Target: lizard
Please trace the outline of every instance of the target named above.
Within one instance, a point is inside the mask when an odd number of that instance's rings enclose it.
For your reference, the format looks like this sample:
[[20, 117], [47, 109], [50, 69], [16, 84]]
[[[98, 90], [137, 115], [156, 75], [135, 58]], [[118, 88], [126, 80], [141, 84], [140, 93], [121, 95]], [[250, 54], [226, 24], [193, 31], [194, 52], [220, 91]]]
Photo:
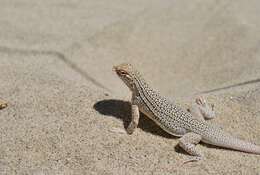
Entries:
[[0, 100], [0, 109], [2, 109], [6, 107], [7, 107], [7, 102], [6, 102], [2, 100]]
[[216, 146], [249, 153], [260, 155], [260, 146], [240, 139], [233, 136], [219, 127], [206, 121], [206, 119], [210, 119], [215, 117], [214, 104], [208, 104], [203, 97], [197, 97], [190, 110], [185, 110], [174, 102], [169, 100], [165, 97], [161, 96], [159, 92], [151, 88], [139, 72], [130, 64], [126, 63], [123, 63], [113, 67], [113, 69], [122, 81], [125, 83], [132, 93], [131, 104], [131, 119], [130, 123], [126, 129], [127, 133], [131, 135], [137, 127], [139, 122], [140, 111], [157, 124], [161, 128], [168, 133], [175, 136], [180, 137], [178, 144], [181, 148], [194, 158], [190, 161], [197, 161], [202, 159], [203, 155], [196, 146], [200, 142], [202, 142]]

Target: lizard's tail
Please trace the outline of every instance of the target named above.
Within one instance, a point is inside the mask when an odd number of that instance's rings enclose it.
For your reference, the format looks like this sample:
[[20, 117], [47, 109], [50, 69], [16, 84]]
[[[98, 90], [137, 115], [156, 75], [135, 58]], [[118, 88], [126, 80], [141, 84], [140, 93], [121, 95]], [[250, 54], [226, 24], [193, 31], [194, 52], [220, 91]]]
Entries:
[[216, 146], [227, 148], [244, 152], [256, 154], [260, 155], [260, 146], [257, 145], [234, 137], [223, 131], [218, 130], [217, 133], [220, 133], [211, 137], [213, 136], [207, 136], [202, 140], [206, 143], [212, 144]]
[[[249, 142], [245, 141], [235, 138], [231, 137], [233, 138], [230, 138], [228, 144], [227, 142], [226, 147], [232, 149], [244, 152], [256, 154], [260, 155], [260, 146], [254, 144]], [[224, 147], [226, 146], [224, 145], [223, 145]]]

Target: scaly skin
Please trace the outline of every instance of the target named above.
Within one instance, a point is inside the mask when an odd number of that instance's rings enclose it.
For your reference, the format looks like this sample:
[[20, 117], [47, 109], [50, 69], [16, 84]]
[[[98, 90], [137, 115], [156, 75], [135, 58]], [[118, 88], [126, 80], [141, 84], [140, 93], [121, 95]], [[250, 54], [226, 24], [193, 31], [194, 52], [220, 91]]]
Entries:
[[217, 146], [228, 148], [249, 153], [260, 154], [260, 147], [254, 144], [235, 138], [220, 128], [206, 122], [205, 119], [212, 119], [215, 115], [213, 105], [208, 105], [202, 97], [197, 98], [193, 104], [192, 109], [188, 112], [160, 95], [159, 93], [149, 87], [149, 86], [136, 69], [130, 64], [122, 64], [113, 67], [114, 70], [117, 74], [132, 92], [132, 119], [130, 124], [127, 129], [127, 133], [132, 134], [137, 126], [139, 121], [139, 110], [151, 119], [164, 130], [170, 134], [180, 137], [179, 144], [183, 149], [191, 155], [195, 156], [195, 160], [200, 160], [203, 156], [196, 148], [196, 146], [200, 141]]

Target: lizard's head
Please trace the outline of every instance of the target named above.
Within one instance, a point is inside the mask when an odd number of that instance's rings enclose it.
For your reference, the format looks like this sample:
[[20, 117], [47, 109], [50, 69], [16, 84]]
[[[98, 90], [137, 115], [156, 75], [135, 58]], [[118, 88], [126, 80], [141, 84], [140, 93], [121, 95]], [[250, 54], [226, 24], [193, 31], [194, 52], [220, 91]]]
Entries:
[[132, 65], [130, 64], [124, 63], [113, 67], [113, 69], [124, 83], [128, 86], [130, 90], [134, 90], [135, 86], [134, 81], [134, 70]]

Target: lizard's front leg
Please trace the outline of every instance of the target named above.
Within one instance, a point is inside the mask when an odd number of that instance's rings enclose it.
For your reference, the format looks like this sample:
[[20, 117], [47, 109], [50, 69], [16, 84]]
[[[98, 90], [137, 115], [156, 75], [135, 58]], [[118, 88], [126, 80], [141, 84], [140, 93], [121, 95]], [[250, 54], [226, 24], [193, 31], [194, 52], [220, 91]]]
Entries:
[[128, 134], [132, 134], [137, 127], [139, 122], [139, 118], [140, 114], [139, 113], [139, 109], [137, 105], [132, 104], [131, 107], [131, 121], [128, 127], [127, 128], [127, 132]]
[[7, 102], [0, 100], [0, 109], [2, 109], [6, 107], [7, 107]]

